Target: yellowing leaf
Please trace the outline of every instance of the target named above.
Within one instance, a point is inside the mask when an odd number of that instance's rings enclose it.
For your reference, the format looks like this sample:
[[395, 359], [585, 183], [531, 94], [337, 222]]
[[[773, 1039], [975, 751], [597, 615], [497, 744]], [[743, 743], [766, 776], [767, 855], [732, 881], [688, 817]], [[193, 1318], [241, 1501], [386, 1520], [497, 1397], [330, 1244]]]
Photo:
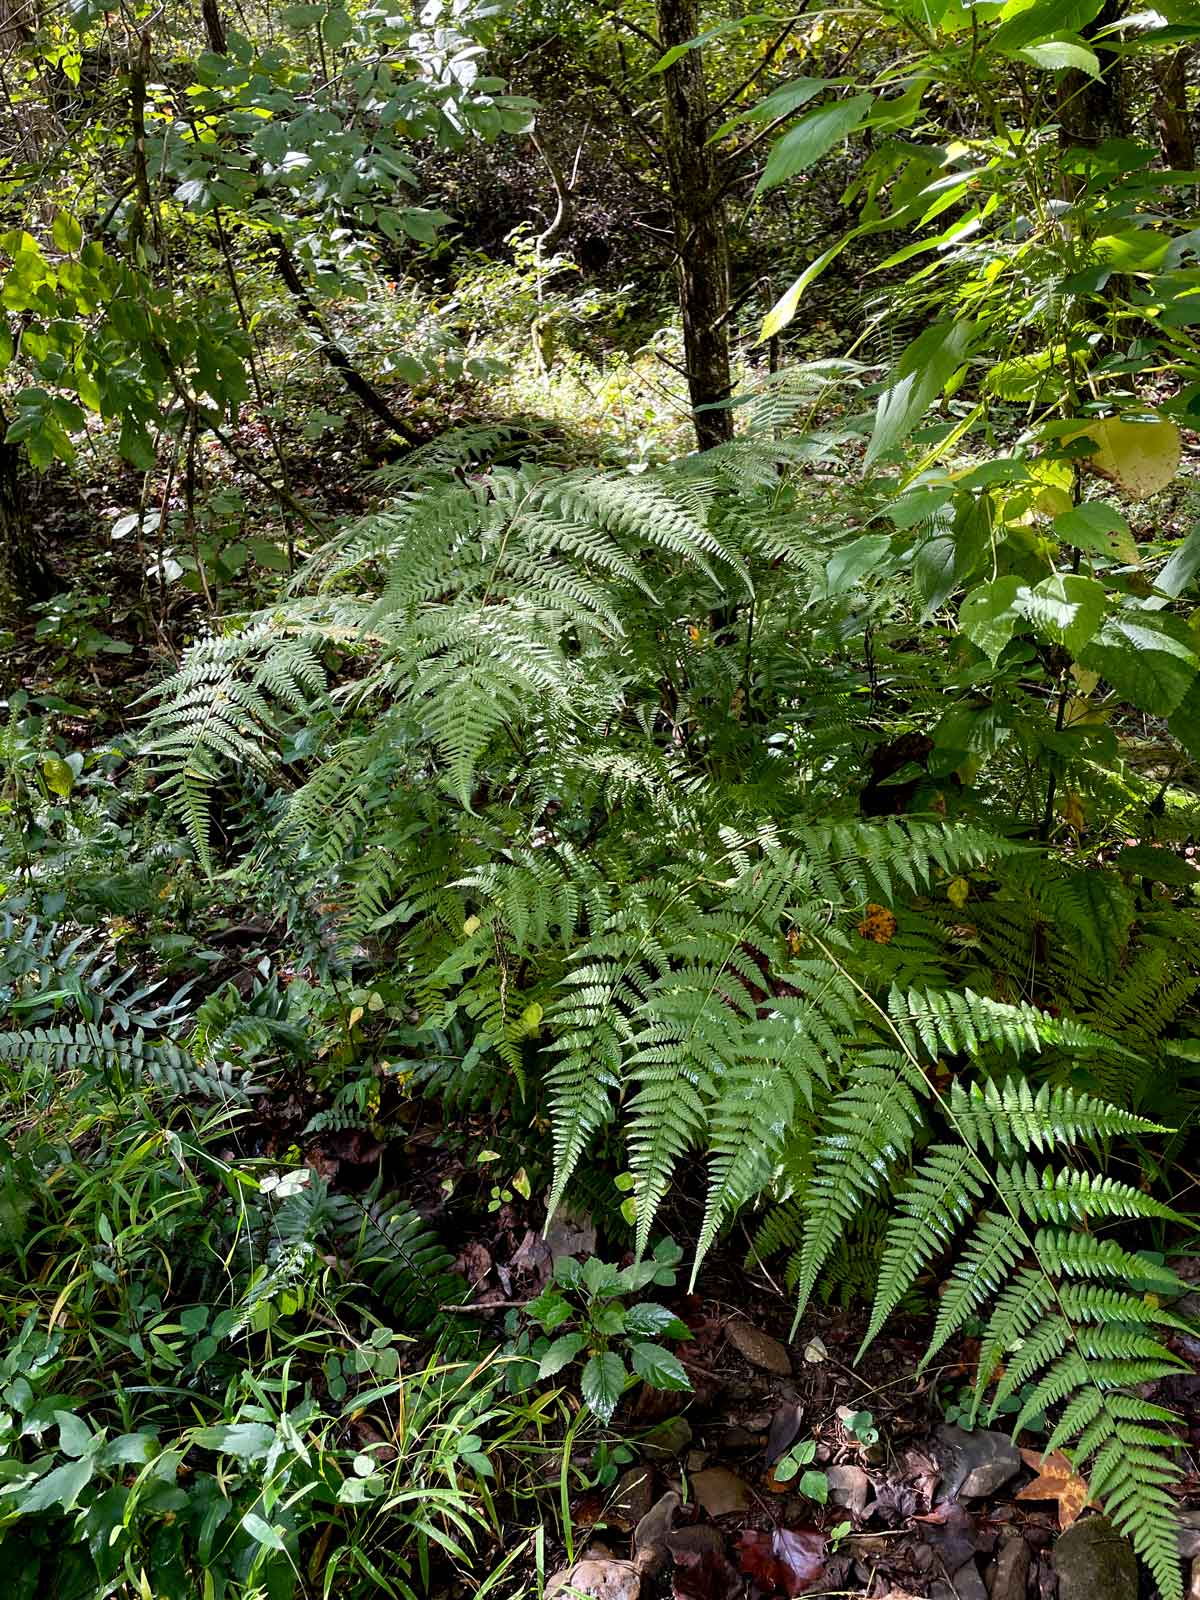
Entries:
[[353, 1028], [364, 1014], [364, 1007], [360, 1005], [356, 1005], [351, 1010], [349, 1014], [349, 1027]]
[[531, 1193], [531, 1185], [525, 1168], [521, 1167], [513, 1177], [511, 1181], [512, 1188], [526, 1200], [529, 1200]]
[[47, 756], [42, 764], [42, 774], [47, 787], [51, 792], [64, 798], [70, 796], [74, 783], [74, 774], [70, 766], [62, 758], [55, 756]]
[[1076, 792], [1068, 792], [1064, 797], [1060, 807], [1062, 815], [1067, 824], [1078, 834], [1082, 831], [1085, 823], [1085, 815], [1080, 797]]
[[947, 897], [953, 906], [961, 910], [967, 903], [969, 896], [969, 882], [964, 876], [956, 876], [947, 887]]
[[481, 926], [481, 919], [477, 916], [473, 915], [464, 921], [463, 926], [463, 934], [468, 938], [473, 936]]
[[1096, 471], [1134, 499], [1149, 496], [1173, 481], [1178, 472], [1182, 451], [1181, 432], [1174, 423], [1163, 419], [1130, 422], [1116, 416], [1087, 422], [1069, 436], [1074, 439], [1087, 438], [1095, 442], [1095, 451], [1085, 460]]

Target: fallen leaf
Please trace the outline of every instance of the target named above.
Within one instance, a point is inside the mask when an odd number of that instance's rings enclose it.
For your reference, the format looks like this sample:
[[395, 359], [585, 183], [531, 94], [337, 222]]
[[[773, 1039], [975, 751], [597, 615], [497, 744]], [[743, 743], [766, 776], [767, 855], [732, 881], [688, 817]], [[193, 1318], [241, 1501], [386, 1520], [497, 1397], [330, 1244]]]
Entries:
[[562, 1600], [578, 1600], [581, 1596], [589, 1600], [638, 1600], [641, 1583], [640, 1574], [632, 1563], [613, 1559], [582, 1559], [569, 1568], [562, 1569], [549, 1579], [545, 1592], [547, 1600], [557, 1596]]
[[1076, 1473], [1064, 1453], [1058, 1450], [1043, 1458], [1042, 1452], [1023, 1449], [1019, 1452], [1026, 1465], [1039, 1475], [1015, 1495], [1016, 1500], [1044, 1501], [1051, 1500], [1057, 1502], [1059, 1527], [1064, 1530], [1070, 1527], [1089, 1503], [1088, 1483]]
[[811, 1364], [817, 1364], [826, 1360], [828, 1356], [828, 1350], [821, 1338], [817, 1335], [806, 1345], [803, 1353], [805, 1361]]
[[672, 1535], [669, 1545], [675, 1563], [673, 1585], [674, 1600], [740, 1600], [743, 1590], [743, 1579], [725, 1555], [722, 1540], [717, 1530], [710, 1525], [699, 1525]]
[[691, 1480], [692, 1492], [696, 1501], [711, 1518], [720, 1517], [746, 1508], [749, 1503], [750, 1493], [748, 1484], [727, 1468], [716, 1466], [695, 1473]]
[[790, 1598], [801, 1595], [823, 1580], [825, 1569], [825, 1537], [817, 1531], [777, 1529], [773, 1531], [745, 1530], [739, 1540], [738, 1553], [740, 1568], [767, 1593], [782, 1593]]
[[862, 938], [871, 942], [886, 943], [891, 941], [897, 931], [897, 920], [894, 914], [884, 906], [874, 903], [868, 903], [864, 920], [858, 924], [857, 931]]

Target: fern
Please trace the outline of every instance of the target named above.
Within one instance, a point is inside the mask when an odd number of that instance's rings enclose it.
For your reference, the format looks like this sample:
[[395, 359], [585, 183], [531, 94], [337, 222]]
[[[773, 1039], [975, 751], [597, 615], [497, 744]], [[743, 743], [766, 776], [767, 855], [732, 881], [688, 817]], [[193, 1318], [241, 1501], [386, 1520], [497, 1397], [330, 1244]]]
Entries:
[[109, 1027], [78, 1026], [74, 1028], [63, 1026], [0, 1035], [0, 1061], [22, 1062], [52, 1071], [100, 1071], [112, 1085], [136, 1086], [147, 1079], [174, 1094], [218, 1101], [245, 1102], [259, 1089], [248, 1070], [238, 1070], [230, 1063], [202, 1063], [168, 1040], [149, 1040], [139, 1031], [131, 1036], [119, 1036]]

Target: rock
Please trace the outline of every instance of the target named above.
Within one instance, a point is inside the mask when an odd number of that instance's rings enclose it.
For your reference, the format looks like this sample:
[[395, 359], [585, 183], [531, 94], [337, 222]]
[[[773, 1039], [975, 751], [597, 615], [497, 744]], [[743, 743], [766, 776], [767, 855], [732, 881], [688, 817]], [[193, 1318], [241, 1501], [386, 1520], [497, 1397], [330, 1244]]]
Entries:
[[1137, 1563], [1132, 1547], [1103, 1516], [1094, 1516], [1078, 1522], [1060, 1536], [1054, 1548], [1054, 1564], [1058, 1579], [1060, 1600], [1136, 1600], [1139, 1590]]
[[1022, 1460], [1011, 1439], [1005, 1434], [984, 1430], [967, 1431], [952, 1425], [944, 1425], [937, 1430], [941, 1471], [941, 1492], [943, 1497], [981, 1498], [993, 1494], [1021, 1470]]
[[626, 1470], [619, 1479], [611, 1501], [606, 1512], [606, 1521], [626, 1531], [634, 1528], [650, 1509], [653, 1502], [653, 1470], [648, 1467], [634, 1467]]
[[792, 1371], [790, 1359], [785, 1348], [778, 1340], [747, 1322], [739, 1319], [728, 1324], [726, 1331], [731, 1342], [747, 1361], [761, 1369], [779, 1376], [790, 1376]]
[[642, 1447], [649, 1456], [661, 1458], [672, 1458], [681, 1456], [690, 1446], [693, 1436], [692, 1428], [685, 1417], [677, 1416], [659, 1423], [645, 1436]]
[[708, 1453], [703, 1450], [688, 1450], [684, 1465], [686, 1470], [691, 1475], [698, 1473], [704, 1469], [708, 1461]]
[[1031, 1559], [1031, 1548], [1019, 1534], [1007, 1537], [1001, 1545], [996, 1561], [991, 1589], [991, 1600], [1025, 1600], [1028, 1576]]
[[766, 1464], [771, 1466], [789, 1449], [799, 1435], [802, 1421], [802, 1405], [798, 1402], [790, 1401], [782, 1404], [769, 1420], [769, 1430], [766, 1451]]
[[951, 1581], [956, 1600], [988, 1600], [988, 1594], [976, 1563], [973, 1558], [955, 1572]]
[[701, 1505], [709, 1516], [715, 1518], [745, 1509], [750, 1504], [750, 1493], [748, 1485], [738, 1476], [726, 1468], [720, 1466], [705, 1469], [691, 1478], [691, 1486], [696, 1502]]
[[829, 1497], [833, 1504], [843, 1507], [856, 1518], [862, 1517], [871, 1489], [871, 1482], [862, 1468], [852, 1464], [831, 1466], [827, 1470], [826, 1475], [829, 1487]]
[[711, 1524], [692, 1524], [671, 1532], [667, 1540], [668, 1550], [677, 1560], [681, 1554], [719, 1554], [724, 1552], [725, 1542], [722, 1532]]
[[551, 1575], [545, 1591], [545, 1600], [554, 1600], [555, 1595], [562, 1596], [562, 1600], [574, 1600], [581, 1595], [593, 1600], [638, 1600], [641, 1588], [641, 1576], [633, 1563], [614, 1559], [584, 1559]]
[[560, 1258], [594, 1254], [597, 1242], [597, 1229], [587, 1213], [574, 1213], [560, 1206], [544, 1231], [544, 1239], [553, 1260], [557, 1262]]
[[638, 1523], [633, 1535], [633, 1556], [635, 1564], [642, 1573], [655, 1574], [665, 1563], [674, 1518], [681, 1505], [680, 1495], [673, 1490], [666, 1493], [647, 1510]]
[[1200, 1557], [1192, 1561], [1188, 1594], [1188, 1600], [1200, 1600]]
[[1180, 1511], [1177, 1520], [1179, 1551], [1181, 1560], [1194, 1560], [1200, 1556], [1200, 1511]]

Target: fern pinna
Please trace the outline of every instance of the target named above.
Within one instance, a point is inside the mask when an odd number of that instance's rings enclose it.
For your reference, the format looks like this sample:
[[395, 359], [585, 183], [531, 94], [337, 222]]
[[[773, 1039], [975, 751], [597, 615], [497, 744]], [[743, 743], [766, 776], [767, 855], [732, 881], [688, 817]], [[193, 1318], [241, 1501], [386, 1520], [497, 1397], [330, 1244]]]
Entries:
[[[1142, 1038], [1124, 1013], [1110, 1019], [1085, 966], [1125, 995], [1145, 992], [1139, 900], [1128, 883], [1016, 839], [999, 781], [967, 799], [935, 764], [896, 774], [922, 815], [857, 815], [865, 764], [893, 728], [899, 748], [926, 760], [944, 692], [929, 659], [908, 648], [895, 593], [843, 594], [827, 578], [838, 529], [825, 530], [774, 468], [789, 459], [757, 440], [645, 475], [480, 466], [444, 444], [427, 470], [395, 473], [395, 497], [313, 558], [296, 597], [225, 637], [201, 642], [166, 688], [151, 733], [167, 792], [206, 863], [218, 864], [210, 816], [234, 763], [278, 774], [271, 858], [288, 861], [292, 892], [332, 909], [341, 960], [351, 965], [363, 940], [385, 948], [410, 1021], [392, 1053], [411, 1058], [413, 1085], [438, 1085], [451, 1105], [480, 1091], [515, 1114], [549, 1103], [555, 1162], [551, 1208], [564, 1198], [600, 1139], [624, 1139], [641, 1250], [674, 1177], [707, 1163], [696, 1266], [740, 1210], [769, 1199], [758, 1248], [785, 1248], [801, 1307], [856, 1225], [883, 1239], [870, 1335], [934, 1272], [946, 1281], [931, 1353], [969, 1326], [983, 1329], [976, 1404], [990, 1413], [1017, 1393], [1026, 1417], [1043, 1411], [1169, 1596], [1179, 1594], [1170, 1516], [1174, 1442], [1169, 1415], [1136, 1391], [1180, 1367], [1166, 1343], [1177, 1280], [1137, 1255], [1138, 1229], [1176, 1221], [1136, 1183], [1092, 1177], [1099, 1160], [1159, 1138], [1153, 1107], [1120, 1087], [1146, 1077]], [[845, 646], [865, 626], [880, 636], [860, 663]], [[1191, 993], [1172, 978], [1175, 1012]]]

